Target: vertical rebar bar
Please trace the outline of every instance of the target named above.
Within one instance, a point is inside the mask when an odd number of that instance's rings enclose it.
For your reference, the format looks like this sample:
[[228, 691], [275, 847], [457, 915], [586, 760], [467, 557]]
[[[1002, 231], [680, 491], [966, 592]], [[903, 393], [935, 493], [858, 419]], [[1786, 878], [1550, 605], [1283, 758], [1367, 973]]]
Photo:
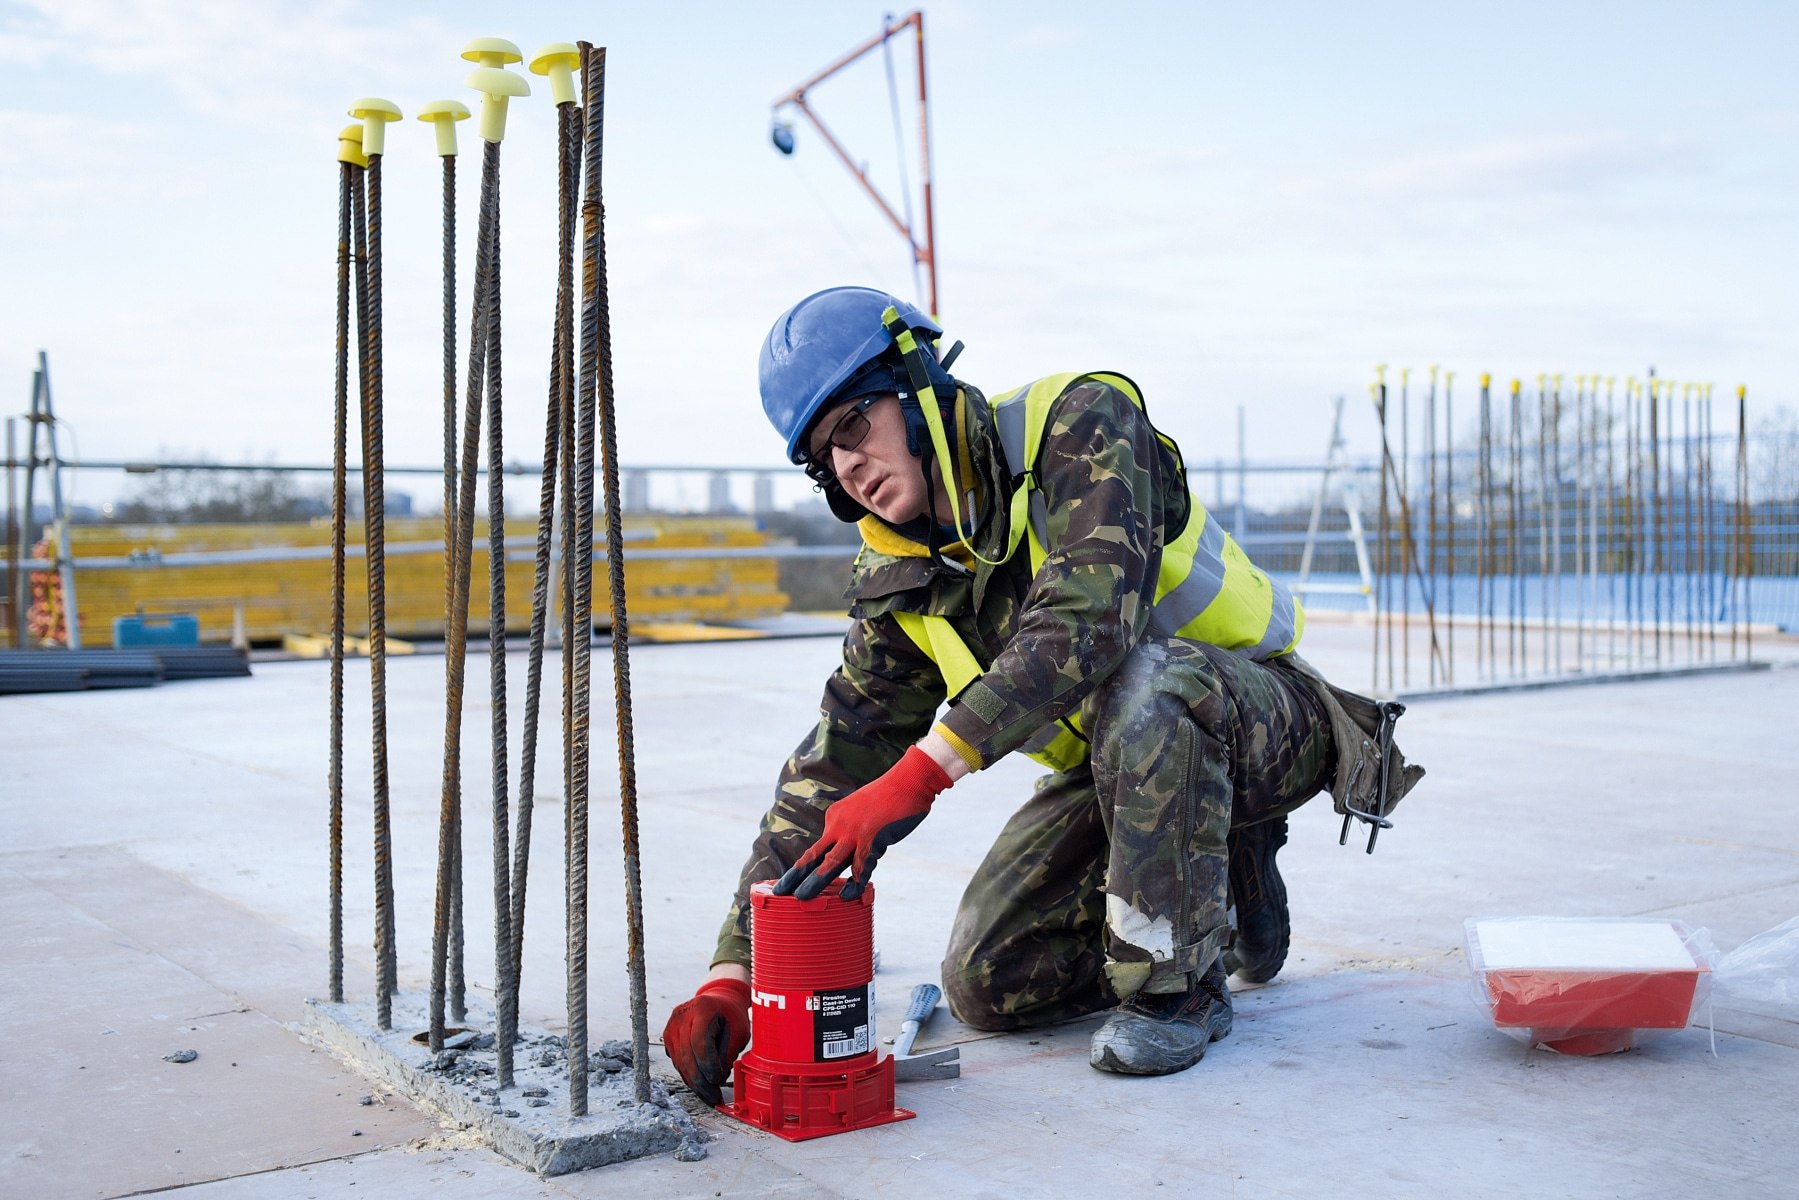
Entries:
[[562, 402], [569, 384], [568, 357], [571, 333], [569, 315], [572, 311], [575, 199], [570, 192], [573, 170], [569, 147], [572, 138], [574, 103], [558, 104], [558, 280], [554, 320], [536, 551], [534, 567], [525, 718], [522, 743], [512, 881], [512, 925], [510, 950], [511, 1008], [506, 1024], [515, 1031], [517, 1026], [534, 802], [542, 684], [542, 664], [549, 617], [551, 572], [559, 465]]
[[1395, 473], [1401, 522], [1400, 570], [1402, 679], [1406, 687], [1410, 686], [1409, 668], [1410, 590], [1409, 560], [1413, 552], [1410, 521], [1406, 519], [1409, 496], [1409, 368], [1401, 368], [1400, 420], [1400, 451]]
[[1617, 382], [1616, 376], [1607, 376], [1605, 383], [1605, 665], [1610, 672], [1617, 670], [1617, 419], [1612, 392]]
[[[1437, 427], [1437, 389], [1438, 367], [1432, 365], [1425, 423], [1426, 464], [1425, 469], [1426, 482], [1425, 561], [1428, 566], [1428, 599], [1434, 597], [1437, 575], [1437, 462], [1436, 449]], [[1438, 663], [1433, 655], [1427, 667], [1430, 686], [1436, 686], [1439, 679]]]
[[588, 197], [597, 233], [597, 343], [600, 372], [598, 406], [606, 514], [608, 574], [612, 622], [611, 641], [616, 717], [622, 836], [627, 914], [627, 956], [636, 1100], [643, 1104], [650, 1100], [647, 998], [634, 741], [620, 495], [604, 232], [604, 207], [600, 187], [601, 129], [603, 122], [605, 49], [592, 50], [594, 81], [592, 185]]
[[1574, 671], [1585, 670], [1585, 651], [1586, 582], [1584, 570], [1583, 545], [1584, 530], [1583, 515], [1586, 457], [1586, 376], [1576, 376], [1575, 409], [1576, 424], [1573, 499], [1574, 517], [1573, 528], [1576, 604], [1576, 642]]
[[[1394, 660], [1391, 567], [1390, 480], [1389, 474], [1391, 455], [1388, 446], [1387, 413], [1387, 389], [1383, 379], [1374, 387], [1381, 442], [1380, 484], [1381, 498], [1379, 515], [1381, 568], [1380, 582], [1381, 610], [1385, 617], [1387, 682], [1387, 692], [1394, 691]], [[1379, 641], [1377, 624], [1377, 655]]]
[[1523, 576], [1522, 537], [1524, 527], [1523, 416], [1521, 381], [1514, 378], [1511, 385], [1510, 400], [1510, 437], [1509, 490], [1510, 528], [1508, 532], [1509, 568], [1508, 599], [1508, 674], [1513, 677], [1528, 673], [1527, 627], [1524, 623], [1525, 587]]
[[382, 155], [369, 155], [367, 209], [369, 320], [369, 383], [362, 471], [365, 495], [365, 550], [369, 605], [368, 656], [370, 665], [374, 819], [376, 851], [376, 909], [383, 951], [378, 984], [383, 994], [378, 1011], [382, 1028], [391, 1028], [391, 998], [397, 991], [397, 940], [392, 849], [386, 701], [386, 624], [382, 247]]
[[392, 900], [391, 843], [385, 727], [385, 632], [384, 545], [380, 359], [380, 158], [377, 154], [363, 171], [363, 195], [352, 197], [354, 239], [357, 249], [356, 281], [360, 361], [365, 560], [371, 693], [376, 986], [377, 1022], [382, 1030], [390, 1029], [395, 964]]
[[1662, 579], [1664, 554], [1662, 532], [1660, 430], [1660, 384], [1654, 375], [1654, 368], [1650, 368], [1650, 376], [1647, 383], [1650, 523], [1648, 533], [1651, 554], [1652, 600], [1651, 618], [1654, 661], [1659, 668], [1662, 660]]
[[[574, 650], [574, 588], [575, 546], [579, 523], [576, 517], [576, 376], [574, 364], [573, 299], [571, 295], [564, 389], [561, 401], [559, 445], [562, 505], [561, 602], [561, 635], [564, 853], [563, 872], [564, 883], [572, 877], [569, 851], [572, 844]], [[578, 214], [580, 204], [581, 162], [585, 140], [583, 111], [578, 107], [571, 113], [570, 180], [570, 203]]]
[[[443, 418], [442, 439], [444, 574], [444, 629], [446, 694], [452, 685], [450, 647], [453, 637], [457, 544], [455, 270], [455, 155], [442, 156], [443, 189], [442, 204], [442, 353]], [[441, 796], [428, 1023], [428, 1046], [434, 1055], [443, 1049], [447, 992], [448, 943], [451, 914], [454, 839], [456, 830], [455, 809], [450, 788], [444, 787]]]
[[447, 952], [450, 1020], [466, 1020], [460, 915], [461, 901], [461, 733], [466, 681], [466, 649], [472, 576], [473, 529], [487, 353], [487, 331], [491, 246], [496, 225], [497, 165], [485, 152], [492, 146], [484, 142], [482, 185], [477, 224], [477, 251], [471, 315], [471, 332], [465, 382], [465, 408], [459, 447], [461, 463], [456, 498], [452, 591], [446, 627], [446, 686], [443, 803], [451, 812], [451, 835], [439, 864], [448, 866], [447, 894], [440, 881], [440, 899], [447, 899], [451, 916]]
[[343, 670], [347, 504], [347, 419], [350, 275], [353, 173], [362, 169], [344, 161], [340, 175], [336, 388], [335, 392], [332, 529], [332, 589], [329, 804], [330, 862], [330, 996], [333, 1003], [343, 1003]]
[[1477, 577], [1476, 609], [1477, 613], [1476, 636], [1477, 677], [1490, 680], [1496, 677], [1494, 654], [1492, 551], [1493, 547], [1491, 402], [1490, 393], [1491, 375], [1484, 372], [1481, 378], [1478, 423], [1479, 461], [1477, 471], [1478, 515], [1476, 571]]
[[1723, 618], [1723, 597], [1718, 590], [1718, 532], [1713, 524], [1718, 518], [1718, 479], [1713, 459], [1714, 445], [1713, 411], [1711, 407], [1711, 382], [1705, 385], [1705, 439], [1700, 443], [1704, 448], [1705, 476], [1705, 521], [1701, 526], [1706, 546], [1701, 556], [1705, 561], [1705, 657], [1709, 663], [1718, 661], [1718, 624]]
[[493, 158], [496, 181], [492, 203], [493, 222], [489, 260], [486, 384], [487, 389], [489, 628], [491, 770], [496, 1022], [496, 1084], [501, 1089], [512, 1086], [515, 1031], [505, 1024], [513, 1002], [510, 966], [512, 931], [510, 871], [511, 863], [507, 703], [505, 530], [503, 427], [500, 194], [498, 184], [500, 143], [486, 144], [486, 153]]
[[1753, 620], [1752, 589], [1754, 574], [1754, 546], [1746, 430], [1746, 386], [1738, 385], [1738, 489], [1739, 553], [1741, 557], [1742, 603], [1745, 661], [1753, 662]]
[[580, 376], [575, 431], [575, 493], [572, 517], [577, 526], [572, 567], [574, 636], [572, 643], [573, 660], [567, 862], [567, 1046], [571, 1116], [585, 1115], [588, 1109], [587, 927], [592, 609], [595, 393], [599, 383], [599, 132], [599, 73], [593, 46], [582, 41], [580, 48], [583, 86], [584, 145], [582, 319], [580, 342]]
[[[17, 599], [21, 552], [16, 487], [16, 430], [14, 418], [8, 417], [5, 422], [7, 455], [6, 472], [6, 554], [8, 570], [6, 596], [9, 613], [8, 640], [14, 649], [23, 649], [24, 613]], [[343, 240], [340, 233], [340, 254], [343, 247]]]
[[1453, 371], [1446, 372], [1444, 392], [1445, 416], [1444, 469], [1445, 516], [1446, 534], [1445, 555], [1447, 602], [1447, 639], [1446, 682], [1453, 687], [1455, 680], [1455, 661], [1456, 563], [1456, 517], [1454, 487]]

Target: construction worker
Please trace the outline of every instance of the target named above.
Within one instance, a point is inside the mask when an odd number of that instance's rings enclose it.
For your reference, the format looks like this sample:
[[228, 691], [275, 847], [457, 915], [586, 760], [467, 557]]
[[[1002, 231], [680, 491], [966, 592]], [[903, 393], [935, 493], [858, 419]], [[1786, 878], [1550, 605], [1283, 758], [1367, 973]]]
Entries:
[[1274, 858], [1286, 838], [1286, 814], [1325, 788], [1365, 812], [1385, 813], [1422, 771], [1393, 755], [1390, 794], [1374, 795], [1380, 755], [1371, 721], [1295, 656], [1305, 617], [1288, 590], [1257, 569], [1189, 491], [1178, 447], [1153, 428], [1134, 383], [1115, 373], [1055, 375], [989, 399], [948, 372], [960, 346], [938, 358], [939, 326], [912, 306], [878, 291], [845, 286], [810, 295], [776, 321], [759, 356], [764, 410], [841, 520], [858, 522], [864, 541], [847, 595], [852, 604], [842, 663], [826, 684], [819, 722], [786, 763], [721, 932], [709, 979], [667, 1021], [664, 1049], [696, 1093], [713, 1105], [749, 1035], [750, 885], [777, 878], [776, 892], [811, 899], [848, 869], [843, 896], [859, 896], [885, 849], [914, 830], [957, 779], [1018, 751], [1052, 768], [1006, 825], [962, 897], [942, 972], [950, 1010], [966, 1024], [995, 1031], [1037, 1026], [1114, 1008], [1091, 1041], [1091, 1065], [1110, 1072], [1159, 1076], [1191, 1067], [1232, 1025], [1228, 970], [1262, 982], [1280, 971], [1290, 938], [1286, 894]]

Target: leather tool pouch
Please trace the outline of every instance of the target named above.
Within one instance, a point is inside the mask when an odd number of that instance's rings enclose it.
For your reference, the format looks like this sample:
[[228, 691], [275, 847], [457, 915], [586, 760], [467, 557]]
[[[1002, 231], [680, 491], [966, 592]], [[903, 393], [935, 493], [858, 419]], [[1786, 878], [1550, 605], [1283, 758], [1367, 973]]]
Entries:
[[1392, 702], [1380, 702], [1331, 685], [1311, 664], [1295, 653], [1280, 658], [1306, 678], [1329, 714], [1338, 763], [1331, 788], [1335, 810], [1339, 815], [1385, 818], [1425, 774], [1423, 766], [1408, 763], [1392, 737], [1392, 726], [1405, 707]]

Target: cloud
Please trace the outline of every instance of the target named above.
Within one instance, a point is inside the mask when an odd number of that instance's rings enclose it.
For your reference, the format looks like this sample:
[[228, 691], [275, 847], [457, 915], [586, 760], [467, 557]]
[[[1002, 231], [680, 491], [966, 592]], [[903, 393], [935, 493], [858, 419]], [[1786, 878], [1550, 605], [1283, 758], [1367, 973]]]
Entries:
[[[271, 115], [306, 111], [311, 94], [340, 82], [350, 92], [367, 91], [371, 76], [410, 86], [412, 73], [390, 65], [419, 61], [422, 46], [449, 40], [436, 21], [416, 16], [397, 23], [372, 22], [354, 15], [354, 6], [340, 2], [300, 3], [278, 0], [246, 4], [229, 0], [22, 0], [21, 8], [35, 15], [35, 22], [16, 19], [0, 33], [0, 55], [41, 67], [68, 61], [114, 76], [152, 80], [171, 91], [191, 113], [243, 123], [265, 123]], [[442, 74], [451, 79], [455, 64], [446, 61]]]

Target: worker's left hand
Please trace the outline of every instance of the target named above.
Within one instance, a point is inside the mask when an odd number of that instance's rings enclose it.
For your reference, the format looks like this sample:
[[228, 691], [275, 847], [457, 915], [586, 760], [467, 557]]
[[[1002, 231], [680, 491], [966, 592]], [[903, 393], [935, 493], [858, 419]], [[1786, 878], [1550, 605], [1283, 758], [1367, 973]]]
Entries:
[[925, 751], [913, 745], [896, 765], [876, 780], [826, 808], [823, 836], [779, 879], [773, 890], [776, 895], [793, 895], [802, 900], [813, 899], [848, 866], [853, 866], [852, 877], [838, 893], [845, 900], [860, 897], [879, 858], [891, 844], [908, 835], [922, 822], [937, 795], [951, 786], [951, 778]]

